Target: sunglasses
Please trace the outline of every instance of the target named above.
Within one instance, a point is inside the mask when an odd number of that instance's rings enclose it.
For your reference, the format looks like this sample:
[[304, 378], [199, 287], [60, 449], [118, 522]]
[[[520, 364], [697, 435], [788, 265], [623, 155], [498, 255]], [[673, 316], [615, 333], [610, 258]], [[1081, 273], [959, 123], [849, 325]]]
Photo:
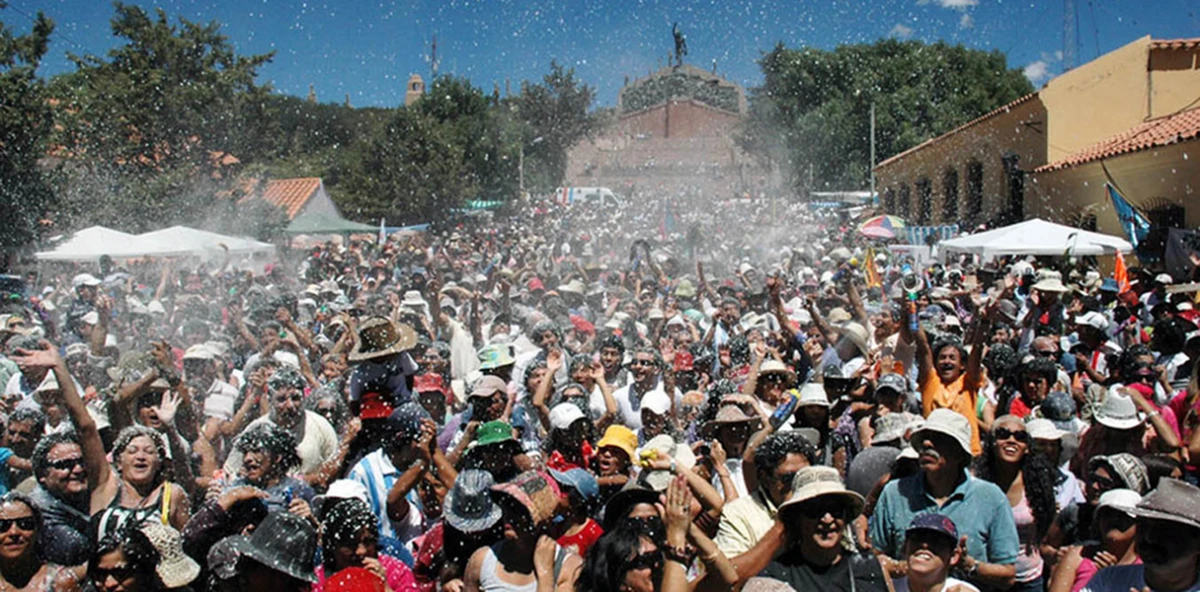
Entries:
[[777, 475], [776, 474], [775, 478], [778, 483], [788, 486], [790, 488], [798, 471], [791, 472]]
[[290, 399], [291, 401], [298, 402], [303, 401], [304, 397], [302, 393], [294, 393], [292, 394], [275, 397], [274, 401], [281, 403], [288, 401]]
[[70, 471], [77, 466], [84, 466], [84, 462], [82, 457], [78, 457], [76, 458], [67, 458], [54, 460], [47, 463], [47, 466], [53, 469]]
[[659, 568], [663, 562], [663, 557], [662, 550], [655, 550], [639, 554], [627, 562], [627, 567], [629, 571], [648, 568], [653, 570]]
[[107, 581], [110, 576], [115, 582], [123, 582], [133, 578], [136, 574], [136, 570], [131, 566], [123, 565], [121, 566], [107, 569], [98, 567], [90, 570], [90, 575], [93, 581], [98, 584], [102, 584]]
[[1106, 489], [1112, 489], [1118, 487], [1117, 481], [1109, 477], [1105, 477], [1095, 473], [1091, 473], [1088, 477], [1088, 482], [1093, 485]]
[[36, 529], [37, 523], [36, 518], [32, 515], [15, 518], [0, 518], [0, 533], [6, 533], [15, 525], [19, 530], [32, 532]]
[[994, 430], [993, 433], [994, 439], [998, 442], [1010, 439], [1010, 438], [1022, 443], [1029, 443], [1030, 439], [1029, 433], [1024, 430], [1011, 430], [1007, 428], [1001, 427]]
[[1044, 351], [1042, 350], [1035, 350], [1034, 353], [1038, 356], [1042, 357], [1051, 358], [1057, 355], [1057, 351], [1049, 350]]
[[848, 511], [844, 504], [839, 500], [833, 499], [819, 500], [801, 504], [796, 510], [803, 516], [811, 520], [820, 520], [827, 514], [838, 520], [846, 520]]
[[655, 366], [656, 364], [653, 360], [647, 360], [635, 359], [631, 361], [627, 364], [631, 367], [644, 366]]

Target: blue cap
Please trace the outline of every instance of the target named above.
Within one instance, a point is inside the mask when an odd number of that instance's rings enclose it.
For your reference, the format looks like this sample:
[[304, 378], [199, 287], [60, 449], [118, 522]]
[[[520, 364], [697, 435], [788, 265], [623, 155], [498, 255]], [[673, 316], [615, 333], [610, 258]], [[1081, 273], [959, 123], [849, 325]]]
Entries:
[[1117, 293], [1120, 291], [1118, 282], [1113, 278], [1105, 278], [1102, 282], [1099, 289], [1104, 292], [1108, 292]]
[[905, 533], [911, 533], [915, 531], [931, 531], [943, 534], [949, 536], [953, 541], [957, 543], [959, 539], [958, 532], [955, 524], [952, 519], [945, 515], [936, 513], [927, 513], [916, 516], [908, 527]]
[[559, 485], [572, 488], [576, 491], [586, 500], [594, 500], [598, 497], [600, 492], [597, 480], [591, 473], [584, 469], [580, 468], [573, 468], [566, 471], [560, 471], [553, 469], [549, 470], [550, 474]]

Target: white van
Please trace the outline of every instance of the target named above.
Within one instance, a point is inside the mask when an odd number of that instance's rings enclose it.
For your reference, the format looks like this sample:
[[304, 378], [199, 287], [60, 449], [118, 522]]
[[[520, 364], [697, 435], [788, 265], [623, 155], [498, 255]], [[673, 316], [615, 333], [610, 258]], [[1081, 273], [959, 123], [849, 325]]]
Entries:
[[561, 187], [555, 191], [555, 201], [562, 205], [586, 204], [591, 205], [600, 205], [614, 207], [619, 207], [623, 205], [623, 200], [606, 187]]

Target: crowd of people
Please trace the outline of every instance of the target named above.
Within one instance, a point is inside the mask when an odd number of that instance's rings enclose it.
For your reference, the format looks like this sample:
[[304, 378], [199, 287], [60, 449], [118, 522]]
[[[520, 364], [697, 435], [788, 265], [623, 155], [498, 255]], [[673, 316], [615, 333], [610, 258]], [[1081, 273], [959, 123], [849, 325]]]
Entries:
[[673, 592], [700, 590], [888, 592], [1179, 592], [1200, 590], [1200, 475], [1190, 457], [1200, 453], [1200, 318], [1192, 292], [1174, 290], [1172, 277], [1137, 268], [1113, 278], [1093, 260], [1058, 257], [926, 262], [859, 236], [852, 221], [799, 208], [737, 201], [666, 209], [650, 199], [620, 207], [540, 204], [501, 220], [475, 219], [441, 230], [377, 240], [323, 243], [253, 272], [225, 262], [111, 261], [31, 270], [25, 292], [8, 294], [1, 305], [0, 590], [298, 590]]

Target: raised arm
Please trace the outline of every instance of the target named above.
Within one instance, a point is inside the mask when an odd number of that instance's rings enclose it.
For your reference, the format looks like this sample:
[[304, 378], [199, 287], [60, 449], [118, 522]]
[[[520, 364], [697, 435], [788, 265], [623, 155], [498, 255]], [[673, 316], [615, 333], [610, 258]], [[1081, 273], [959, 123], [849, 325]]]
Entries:
[[40, 349], [34, 350], [18, 349], [11, 359], [21, 368], [44, 368], [48, 371], [53, 372], [62, 392], [63, 403], [76, 429], [88, 475], [88, 482], [94, 498], [97, 493], [109, 486], [113, 478], [113, 472], [106, 458], [106, 453], [95, 422], [90, 415], [76, 388], [65, 361], [60, 356], [57, 348], [43, 339], [39, 344]]

